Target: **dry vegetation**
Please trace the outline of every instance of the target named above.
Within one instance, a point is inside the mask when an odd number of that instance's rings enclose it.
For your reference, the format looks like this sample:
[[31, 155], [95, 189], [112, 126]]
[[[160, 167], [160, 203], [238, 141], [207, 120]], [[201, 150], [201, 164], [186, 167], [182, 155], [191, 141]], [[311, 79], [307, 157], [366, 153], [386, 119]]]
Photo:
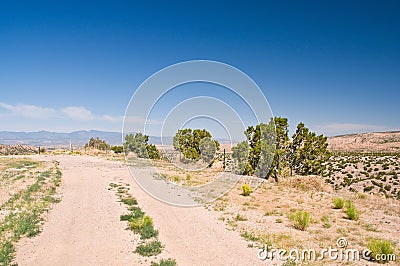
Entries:
[[[220, 213], [219, 219], [225, 222], [227, 230], [233, 230], [249, 241], [249, 246], [257, 246], [261, 247], [266, 244], [275, 248], [282, 248], [289, 250], [293, 248], [302, 249], [313, 248], [317, 250], [330, 247], [337, 248], [336, 239], [343, 237], [348, 241], [348, 248], [357, 249], [361, 251], [369, 247], [377, 241], [383, 240], [393, 246], [397, 257], [400, 256], [399, 250], [400, 242], [400, 216], [399, 185], [398, 180], [400, 161], [398, 155], [348, 154], [347, 155], [334, 155], [328, 163], [326, 176], [296, 176], [284, 178], [278, 183], [266, 181], [252, 193], [248, 196], [244, 196], [244, 186], [248, 181], [249, 177], [222, 197], [207, 205], [208, 210]], [[215, 167], [209, 168], [204, 171], [188, 173], [160, 161], [155, 164], [165, 178], [176, 183], [191, 185], [209, 182], [210, 176], [217, 174], [222, 168]], [[365, 261], [353, 263], [355, 264], [371, 265], [375, 262]], [[338, 262], [323, 260], [320, 264], [330, 264], [334, 265]]]
[[12, 158], [0, 157], [0, 168], [1, 172], [0, 177], [0, 265], [9, 265], [13, 263], [15, 250], [14, 245], [23, 237], [32, 237], [40, 233], [42, 223], [44, 216], [50, 208], [52, 204], [59, 202], [60, 198], [56, 195], [56, 191], [61, 181], [61, 175], [56, 162], [49, 163], [34, 161], [30, 159], [22, 158]]
[[[279, 184], [267, 182], [264, 183], [248, 197], [242, 195], [241, 183], [227, 194], [209, 205], [209, 209], [220, 213], [220, 219], [225, 222], [227, 229], [237, 231], [245, 238], [249, 240], [249, 245], [256, 245], [261, 247], [266, 244], [271, 247], [289, 250], [293, 248], [302, 249], [310, 248], [319, 249], [331, 247], [336, 248], [336, 240], [341, 237], [345, 237], [349, 244], [349, 248], [364, 250], [372, 239], [382, 239], [390, 241], [399, 246], [400, 220], [400, 201], [393, 199], [359, 193], [353, 193], [346, 191], [335, 191], [319, 177], [296, 177], [288, 178]], [[354, 214], [361, 215], [358, 217], [349, 216], [345, 200], [352, 202]], [[340, 208], [335, 208], [334, 201], [337, 197], [343, 199], [344, 205]], [[364, 265], [372, 262], [363, 261]]]
[[[151, 217], [145, 214], [138, 205], [137, 201], [129, 192], [130, 188], [129, 184], [119, 183], [110, 183], [109, 190], [114, 191], [118, 197], [120, 202], [122, 202], [127, 208], [127, 213], [121, 215], [119, 219], [123, 222], [127, 222], [127, 229], [132, 230], [136, 234], [140, 236], [140, 239], [134, 252], [145, 258], [149, 257], [153, 260], [158, 260], [158, 256], [162, 253], [164, 246], [158, 239], [159, 231], [155, 229], [153, 221]], [[162, 258], [160, 262], [152, 261], [150, 265], [168, 265], [172, 266], [176, 265], [176, 261], [171, 258]], [[140, 263], [148, 261], [146, 259]]]
[[161, 177], [171, 182], [182, 185], [187, 186], [196, 186], [205, 184], [211, 182], [218, 177], [223, 170], [222, 162], [218, 161], [215, 162], [212, 167], [207, 167], [199, 171], [190, 171], [185, 169], [179, 168], [165, 161], [161, 160], [156, 160], [152, 162], [155, 168], [159, 169], [159, 173]]
[[399, 177], [400, 173], [400, 155], [392, 154], [383, 155], [373, 154], [345, 154], [333, 156], [327, 165], [327, 172], [325, 175], [326, 182], [332, 184], [336, 190], [343, 189], [349, 189], [350, 191], [357, 192], [372, 193], [389, 197], [400, 199], [400, 181]]

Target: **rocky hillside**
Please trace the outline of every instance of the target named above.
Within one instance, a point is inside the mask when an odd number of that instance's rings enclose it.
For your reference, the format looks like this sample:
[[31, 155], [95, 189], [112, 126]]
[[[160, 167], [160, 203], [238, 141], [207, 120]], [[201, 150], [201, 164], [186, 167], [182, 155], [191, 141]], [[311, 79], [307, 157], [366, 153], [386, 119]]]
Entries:
[[332, 151], [360, 152], [387, 152], [400, 153], [400, 131], [395, 132], [382, 132], [368, 133], [345, 135], [332, 137], [328, 138], [329, 149]]
[[0, 155], [19, 155], [34, 154], [38, 152], [38, 148], [32, 146], [20, 145], [19, 144], [15, 145], [8, 145], [0, 144]]

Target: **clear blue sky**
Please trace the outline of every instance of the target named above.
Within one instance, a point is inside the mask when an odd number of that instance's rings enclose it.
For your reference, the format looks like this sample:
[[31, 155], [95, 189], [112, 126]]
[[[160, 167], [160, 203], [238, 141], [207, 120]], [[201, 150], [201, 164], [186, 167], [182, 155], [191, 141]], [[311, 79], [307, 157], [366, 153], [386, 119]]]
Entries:
[[230, 64], [242, 70], [256, 81], [268, 99], [274, 115], [288, 117], [292, 126], [301, 121], [317, 132], [332, 135], [353, 132], [400, 130], [400, 3], [396, 1], [278, 1], [220, 1], [199, 1], [195, 4], [190, 1], [92, 1], [0, 1], [0, 130], [33, 131], [37, 130], [68, 131], [91, 129], [119, 131], [121, 127], [121, 118], [133, 92], [151, 74], [169, 65], [187, 60], [208, 59]]

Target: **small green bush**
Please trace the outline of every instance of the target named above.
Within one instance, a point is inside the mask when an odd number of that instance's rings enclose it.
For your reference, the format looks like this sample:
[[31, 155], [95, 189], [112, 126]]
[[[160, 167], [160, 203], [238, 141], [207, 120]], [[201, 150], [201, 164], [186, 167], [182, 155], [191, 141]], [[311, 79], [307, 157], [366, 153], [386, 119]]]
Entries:
[[343, 198], [339, 197], [336, 197], [335, 199], [334, 197], [332, 201], [334, 205], [334, 209], [342, 209], [344, 206], [344, 202], [345, 202]]
[[167, 259], [161, 259], [159, 263], [155, 262], [151, 262], [151, 266], [173, 266], [177, 265], [176, 260], [174, 259], [169, 258]]
[[153, 223], [152, 218], [146, 215], [141, 217], [131, 219], [129, 222], [129, 225], [132, 231], [141, 235], [141, 239], [148, 239], [152, 237], [154, 237], [158, 235], [158, 230], [155, 230], [154, 227]]
[[123, 198], [122, 197], [121, 202], [129, 206], [137, 205], [137, 200], [134, 198], [130, 196], [129, 196], [125, 198]]
[[366, 186], [368, 187], [364, 187], [363, 191], [365, 192], [369, 192], [373, 190], [374, 188], [374, 186]]
[[353, 220], [358, 220], [360, 216], [360, 212], [357, 210], [355, 208], [354, 204], [349, 200], [347, 200], [346, 203], [346, 209], [345, 211], [348, 217], [348, 219]]
[[163, 247], [160, 241], [156, 240], [146, 244], [141, 244], [136, 247], [135, 252], [142, 256], [144, 256], [148, 257], [157, 255], [161, 253]]
[[371, 252], [371, 256], [370, 254], [371, 259], [380, 263], [384, 263], [389, 262], [390, 257], [394, 254], [394, 248], [395, 250], [393, 243], [389, 241], [381, 239], [371, 239], [368, 244], [368, 248]]
[[242, 195], [245, 196], [249, 196], [253, 191], [252, 187], [248, 184], [244, 184], [242, 187]]
[[120, 215], [120, 221], [128, 221], [132, 219], [133, 217], [133, 215], [131, 214], [122, 214], [124, 215]]
[[132, 211], [132, 218], [136, 218], [143, 217], [145, 213], [138, 207], [137, 206], [133, 206], [128, 209], [131, 211]]
[[295, 228], [303, 231], [306, 230], [306, 229], [309, 225], [311, 218], [309, 213], [305, 211], [297, 211], [289, 216], [289, 219], [292, 221]]

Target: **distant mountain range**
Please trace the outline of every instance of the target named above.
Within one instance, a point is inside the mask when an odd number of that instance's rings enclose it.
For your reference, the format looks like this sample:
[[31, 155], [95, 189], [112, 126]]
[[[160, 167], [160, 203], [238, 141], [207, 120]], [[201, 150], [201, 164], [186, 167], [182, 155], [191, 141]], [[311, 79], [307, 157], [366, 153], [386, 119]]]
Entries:
[[[19, 144], [35, 146], [52, 147], [68, 147], [70, 143], [75, 146], [84, 146], [88, 141], [92, 137], [96, 138], [97, 137], [104, 140], [111, 145], [122, 145], [122, 134], [119, 132], [112, 132], [93, 130], [87, 131], [83, 130], [67, 133], [51, 132], [47, 131], [27, 132], [0, 131], [0, 144], [6, 144], [10, 145]], [[153, 136], [149, 136], [149, 142], [157, 145], [162, 144], [161, 137]], [[164, 137], [164, 145], [172, 145], [172, 141], [173, 137]], [[216, 139], [221, 143], [229, 143], [229, 141], [224, 139]]]
[[22, 132], [0, 131], [0, 144], [20, 144], [36, 146], [43, 146], [47, 147], [54, 146], [58, 147], [63, 146], [69, 146], [70, 142], [75, 146], [84, 146], [88, 141], [91, 137], [98, 137], [101, 139], [105, 140], [112, 145], [121, 145], [122, 141], [122, 137], [121, 133], [117, 132], [110, 132], [93, 130], [87, 131], [82, 130], [69, 133], [64, 133], [44, 131], [30, 132]]
[[[44, 131], [30, 132], [22, 132], [0, 131], [0, 144], [15, 145], [21, 144], [24, 145], [48, 147], [68, 147], [71, 141], [73, 146], [77, 146], [81, 147], [85, 145], [91, 137], [103, 139], [108, 143], [112, 145], [122, 145], [122, 134], [119, 132], [112, 132], [92, 130], [88, 131], [83, 130], [69, 133], [64, 133]], [[400, 152], [400, 132], [382, 132], [355, 134], [351, 134], [339, 136], [329, 137], [328, 140], [330, 150], [337, 151], [376, 152]], [[161, 137], [153, 136], [149, 136], [149, 142], [158, 145], [162, 144]], [[173, 137], [164, 137], [164, 145], [172, 145], [172, 141]], [[230, 144], [229, 140], [216, 138], [222, 144]]]

